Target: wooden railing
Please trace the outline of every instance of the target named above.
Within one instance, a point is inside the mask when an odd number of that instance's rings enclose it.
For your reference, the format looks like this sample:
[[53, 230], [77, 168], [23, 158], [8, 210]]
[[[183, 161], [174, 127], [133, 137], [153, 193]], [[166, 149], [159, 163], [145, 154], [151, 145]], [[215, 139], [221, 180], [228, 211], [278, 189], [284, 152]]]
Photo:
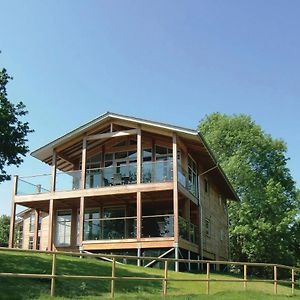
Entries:
[[[175, 281], [206, 282], [206, 294], [210, 294], [211, 287], [210, 282], [239, 282], [243, 284], [244, 290], [247, 290], [247, 284], [250, 282], [264, 282], [273, 283], [274, 289], [274, 294], [277, 294], [278, 287], [278, 283], [285, 284], [289, 284], [291, 287], [291, 294], [294, 295], [295, 285], [295, 272], [300, 272], [300, 268], [277, 264], [261, 263], [234, 262], [230, 261], [219, 261], [197, 260], [167, 258], [147, 257], [141, 256], [115, 255], [97, 254], [87, 253], [69, 252], [55, 251], [57, 252], [16, 249], [11, 249], [0, 247], [0, 252], [2, 251], [36, 253], [43, 253], [52, 255], [52, 267], [51, 274], [37, 274], [15, 273], [0, 273], [0, 277], [27, 278], [42, 278], [51, 280], [51, 284], [50, 293], [53, 298], [55, 295], [55, 284], [57, 279], [73, 279], [96, 280], [107, 280], [111, 281], [111, 287], [110, 292], [111, 298], [114, 298], [115, 292], [115, 281], [129, 281], [133, 280], [142, 281], [162, 281], [162, 295], [166, 297], [168, 289], [168, 282]], [[112, 265], [111, 272], [111, 276], [67, 275], [62, 275], [56, 274], [56, 261], [58, 255], [62, 255], [82, 257], [106, 258], [111, 259]], [[116, 276], [116, 259], [147, 260], [154, 260], [164, 262], [164, 268], [161, 277]], [[206, 276], [204, 279], [200, 278], [170, 278], [168, 275], [168, 271], [169, 263], [178, 261], [180, 263], [193, 263], [206, 266]], [[241, 266], [243, 270], [243, 278], [241, 279], [236, 278], [228, 279], [219, 279], [211, 278], [211, 265], [220, 265]], [[247, 267], [267, 267], [273, 269], [273, 279], [258, 279], [260, 278], [250, 279], [247, 276]], [[290, 276], [291, 280], [278, 280], [277, 273], [279, 268], [291, 271]]]

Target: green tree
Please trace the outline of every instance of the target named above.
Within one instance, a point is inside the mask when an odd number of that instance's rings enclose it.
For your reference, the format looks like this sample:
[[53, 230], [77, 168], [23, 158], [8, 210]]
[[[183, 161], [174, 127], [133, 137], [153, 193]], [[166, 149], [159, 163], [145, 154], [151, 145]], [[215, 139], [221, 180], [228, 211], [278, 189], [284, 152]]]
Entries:
[[8, 245], [9, 233], [10, 221], [10, 217], [5, 215], [1, 215], [3, 216], [0, 216], [0, 246], [3, 247], [7, 247]]
[[295, 184], [287, 166], [286, 147], [285, 143], [279, 139], [274, 139], [268, 134], [247, 115], [236, 115], [230, 116], [218, 113], [213, 113], [202, 120], [199, 125], [199, 129], [207, 141], [240, 197], [241, 203], [229, 202], [231, 252], [233, 259], [238, 260], [259, 261], [290, 264], [295, 263], [295, 249], [292, 245], [296, 232], [297, 215], [299, 211], [299, 201], [296, 196]]
[[5, 170], [6, 167], [12, 165], [19, 166], [23, 162], [23, 158], [29, 150], [28, 146], [26, 145], [28, 133], [33, 132], [29, 127], [28, 122], [22, 122], [21, 119], [28, 113], [23, 102], [20, 102], [15, 105], [8, 100], [8, 97], [6, 87], [8, 83], [12, 78], [7, 73], [6, 69], [2, 69], [0, 72], [0, 182], [10, 179], [10, 177]]

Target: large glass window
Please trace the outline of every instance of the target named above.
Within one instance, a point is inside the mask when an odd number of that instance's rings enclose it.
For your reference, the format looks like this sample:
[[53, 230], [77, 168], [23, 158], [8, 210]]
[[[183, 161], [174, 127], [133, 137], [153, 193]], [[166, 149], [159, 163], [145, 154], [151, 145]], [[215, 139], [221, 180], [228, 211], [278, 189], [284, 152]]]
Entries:
[[64, 211], [59, 211], [57, 212], [56, 225], [56, 245], [64, 247], [65, 246], [70, 246], [71, 242], [71, 210], [68, 210]]

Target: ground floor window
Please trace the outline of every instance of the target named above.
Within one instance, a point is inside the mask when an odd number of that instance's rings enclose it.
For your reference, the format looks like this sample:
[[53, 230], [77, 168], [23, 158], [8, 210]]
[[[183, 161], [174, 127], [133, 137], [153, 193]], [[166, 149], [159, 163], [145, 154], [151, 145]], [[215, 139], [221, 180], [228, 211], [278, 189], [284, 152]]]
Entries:
[[29, 239], [28, 249], [32, 250], [33, 249], [34, 237], [32, 236], [30, 236]]
[[65, 211], [59, 211], [57, 212], [56, 225], [56, 238], [55, 242], [57, 246], [63, 246], [61, 247], [70, 246], [71, 242], [71, 210], [67, 210]]

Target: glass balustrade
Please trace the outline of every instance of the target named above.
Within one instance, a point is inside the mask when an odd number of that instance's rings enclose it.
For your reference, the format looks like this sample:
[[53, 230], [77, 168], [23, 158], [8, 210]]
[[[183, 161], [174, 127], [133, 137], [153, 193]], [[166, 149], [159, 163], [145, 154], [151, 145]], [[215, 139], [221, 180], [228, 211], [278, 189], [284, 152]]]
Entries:
[[55, 184], [55, 191], [68, 191], [81, 189], [81, 171], [76, 171], [62, 172], [60, 171], [56, 173]]
[[173, 168], [172, 161], [167, 160], [165, 161], [145, 162], [143, 163], [142, 168], [142, 182], [145, 183], [164, 182], [173, 180]]
[[40, 175], [23, 177], [18, 177], [16, 191], [16, 195], [29, 195], [34, 194], [49, 193], [51, 189], [51, 183], [50, 185], [51, 179], [51, 174], [44, 174]]
[[194, 224], [182, 217], [179, 217], [178, 222], [179, 231], [179, 235], [181, 238], [196, 244], [198, 243], [198, 226], [194, 225]]
[[141, 233], [143, 238], [160, 237], [173, 237], [174, 235], [174, 223], [173, 225], [174, 216], [172, 215], [153, 215], [151, 216], [143, 216], [142, 219], [142, 231]]
[[132, 163], [130, 164], [126, 164], [117, 166], [113, 166], [102, 168], [86, 169], [86, 188], [95, 188], [111, 186], [119, 185], [132, 184], [136, 184], [136, 163]]
[[[137, 183], [137, 163], [131, 163], [127, 164], [119, 164], [103, 168], [86, 169], [86, 189], [97, 188], [121, 185], [133, 184]], [[142, 174], [141, 183], [152, 183], [172, 181], [173, 179], [173, 170], [172, 161], [168, 160], [161, 160], [163, 161], [147, 162], [143, 162], [142, 167]], [[31, 194], [46, 193], [51, 191], [51, 174], [44, 175], [41, 175], [25, 177], [18, 177], [16, 195], [26, 195]], [[81, 170], [66, 171], [68, 172], [61, 171], [57, 171], [55, 179], [55, 191], [69, 191], [81, 189]], [[179, 180], [184, 184], [184, 176], [182, 175]]]
[[178, 164], [178, 182], [184, 187], [192, 194], [197, 198], [198, 198], [197, 182], [193, 182], [192, 179], [189, 174], [182, 166], [179, 162]]
[[93, 240], [106, 240], [125, 239], [129, 239], [136, 238], [136, 217], [122, 217], [118, 218], [111, 218], [89, 219], [84, 221], [84, 241]]

